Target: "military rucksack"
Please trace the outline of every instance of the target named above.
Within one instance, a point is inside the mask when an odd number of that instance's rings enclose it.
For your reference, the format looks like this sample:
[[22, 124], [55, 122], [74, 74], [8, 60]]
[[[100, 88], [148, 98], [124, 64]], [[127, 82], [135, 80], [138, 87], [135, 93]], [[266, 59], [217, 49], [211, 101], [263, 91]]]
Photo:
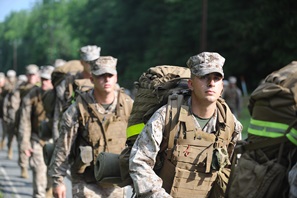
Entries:
[[228, 189], [228, 193], [229, 197], [257, 197], [261, 198], [266, 197], [288, 197], [288, 188], [287, 173], [292, 164], [296, 163], [297, 127], [297, 62], [294, 61], [280, 69], [269, 74], [264, 80], [251, 94], [248, 107], [250, 112], [251, 118], [250, 125], [248, 129], [248, 137], [246, 142], [242, 145], [237, 146], [236, 151], [242, 154], [238, 162], [237, 166], [232, 168], [231, 178]]

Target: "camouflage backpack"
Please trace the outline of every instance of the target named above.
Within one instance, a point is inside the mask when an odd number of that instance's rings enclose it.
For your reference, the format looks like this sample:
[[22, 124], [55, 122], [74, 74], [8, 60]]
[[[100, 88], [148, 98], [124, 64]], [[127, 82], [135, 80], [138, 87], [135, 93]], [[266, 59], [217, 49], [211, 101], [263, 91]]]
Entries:
[[248, 137], [246, 142], [242, 145], [237, 146], [236, 151], [242, 154], [238, 162], [237, 166], [232, 168], [231, 179], [228, 185], [229, 197], [257, 197], [261, 198], [266, 197], [288, 197], [288, 189], [287, 172], [296, 161], [297, 129], [297, 120], [296, 116], [297, 110], [297, 62], [294, 61], [280, 69], [269, 74], [265, 79], [251, 94], [248, 107], [251, 115], [250, 125], [248, 129]]

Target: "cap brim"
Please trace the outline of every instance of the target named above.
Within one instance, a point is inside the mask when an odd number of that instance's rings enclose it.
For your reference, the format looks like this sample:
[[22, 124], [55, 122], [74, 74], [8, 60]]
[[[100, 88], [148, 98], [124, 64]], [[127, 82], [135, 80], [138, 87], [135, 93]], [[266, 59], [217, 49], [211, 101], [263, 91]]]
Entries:
[[42, 74], [41, 76], [40, 74], [40, 78], [46, 79], [49, 80], [51, 79], [51, 75], [46, 74]]
[[204, 69], [204, 70], [199, 72], [199, 73], [193, 75], [200, 76], [204, 76], [211, 73], [219, 73], [223, 78], [224, 76], [224, 72], [223, 74], [222, 70], [218, 69], [216, 70], [212, 69], [210, 70]]
[[97, 76], [108, 73], [109, 74], [111, 74], [116, 75], [117, 73], [118, 72], [114, 69], [110, 68], [103, 68], [105, 69], [101, 69], [94, 71], [91, 72], [91, 73]]

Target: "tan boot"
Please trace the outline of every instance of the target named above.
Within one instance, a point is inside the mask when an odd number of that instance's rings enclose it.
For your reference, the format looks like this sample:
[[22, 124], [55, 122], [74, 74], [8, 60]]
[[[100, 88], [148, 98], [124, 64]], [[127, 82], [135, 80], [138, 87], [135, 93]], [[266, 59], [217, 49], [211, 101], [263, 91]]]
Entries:
[[13, 157], [13, 152], [12, 148], [9, 148], [8, 153], [8, 159], [10, 159], [10, 161]]
[[21, 177], [24, 178], [28, 178], [28, 173], [27, 168], [22, 167], [21, 170]]
[[48, 188], [47, 190], [46, 188], [46, 198], [53, 198], [52, 188]]
[[5, 144], [3, 139], [1, 142], [0, 140], [0, 150], [3, 150], [4, 144]]

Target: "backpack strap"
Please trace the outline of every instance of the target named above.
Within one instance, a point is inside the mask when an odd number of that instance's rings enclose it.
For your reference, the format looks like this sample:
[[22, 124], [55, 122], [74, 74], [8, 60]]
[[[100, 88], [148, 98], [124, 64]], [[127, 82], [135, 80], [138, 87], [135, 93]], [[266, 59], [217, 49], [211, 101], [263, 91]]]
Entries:
[[160, 150], [159, 153], [165, 151], [166, 147], [169, 151], [170, 150], [173, 148], [174, 144], [174, 137], [176, 133], [178, 130], [178, 120], [181, 107], [184, 97], [182, 94], [178, 94], [174, 93], [168, 97], [168, 101], [166, 109], [165, 124], [165, 128], [163, 136], [163, 140], [160, 146]]

